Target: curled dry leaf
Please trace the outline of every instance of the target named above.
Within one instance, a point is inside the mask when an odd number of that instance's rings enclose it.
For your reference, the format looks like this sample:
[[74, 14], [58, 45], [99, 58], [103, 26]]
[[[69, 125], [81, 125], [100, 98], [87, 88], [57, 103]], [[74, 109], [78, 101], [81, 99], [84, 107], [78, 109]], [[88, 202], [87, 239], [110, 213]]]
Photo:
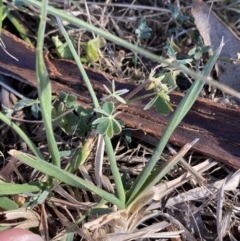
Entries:
[[0, 225], [3, 226], [11, 226], [11, 225], [15, 227], [27, 229], [32, 228], [38, 227], [40, 223], [40, 218], [39, 214], [35, 211], [29, 209], [23, 208], [19, 208], [14, 210], [4, 211], [0, 212], [0, 214], [2, 218], [0, 222]]
[[[216, 65], [216, 69], [219, 81], [240, 92], [240, 79], [239, 81], [240, 65], [238, 64], [234, 64], [230, 59], [238, 59], [238, 52], [240, 49], [240, 40], [234, 32], [224, 23], [217, 17], [215, 13], [208, 8], [203, 2], [202, 0], [192, 0], [192, 14], [195, 20], [195, 23], [204, 41], [205, 45], [208, 45], [212, 47], [210, 51], [211, 54], [217, 49], [222, 39], [226, 42], [220, 54], [219, 58], [225, 60], [218, 61]], [[230, 61], [225, 61], [226, 58]]]

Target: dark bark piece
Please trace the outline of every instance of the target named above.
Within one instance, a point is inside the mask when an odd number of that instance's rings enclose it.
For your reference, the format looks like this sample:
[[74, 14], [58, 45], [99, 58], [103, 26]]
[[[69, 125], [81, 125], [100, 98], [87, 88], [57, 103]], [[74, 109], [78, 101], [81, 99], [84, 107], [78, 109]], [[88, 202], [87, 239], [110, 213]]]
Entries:
[[[200, 139], [198, 143], [191, 148], [217, 160], [221, 161], [230, 166], [236, 168], [240, 167], [240, 107], [227, 107], [203, 98], [198, 98], [196, 102], [182, 122], [176, 129], [170, 139], [170, 142], [178, 146], [182, 146], [196, 138]], [[21, 81], [23, 81], [36, 87], [35, 58], [35, 49], [28, 46], [22, 41], [5, 31], [3, 31], [1, 36], [9, 52], [20, 61], [17, 62], [1, 50], [0, 55], [0, 73], [6, 75], [11, 76]], [[62, 90], [66, 92], [75, 94], [78, 98], [79, 102], [85, 105], [91, 105], [91, 100], [83, 84], [82, 78], [76, 65], [74, 62], [54, 59], [50, 60], [45, 56], [46, 63], [52, 83], [52, 89], [55, 94]], [[124, 111], [118, 116], [125, 122], [126, 126], [142, 129], [138, 133], [139, 137], [145, 133], [153, 137], [152, 141], [160, 138], [172, 115], [166, 117], [159, 114], [154, 109], [143, 111], [144, 103], [138, 102], [122, 110]], [[105, 91], [102, 84], [109, 85], [107, 79], [100, 73], [86, 68], [86, 70], [96, 92], [100, 97], [104, 95]], [[125, 83], [121, 80], [108, 75], [107, 78], [116, 80], [116, 88], [121, 89], [125, 88], [132, 90], [137, 86]], [[181, 93], [173, 92], [171, 95], [171, 102], [175, 108], [184, 96]], [[141, 91], [140, 96], [145, 91]]]

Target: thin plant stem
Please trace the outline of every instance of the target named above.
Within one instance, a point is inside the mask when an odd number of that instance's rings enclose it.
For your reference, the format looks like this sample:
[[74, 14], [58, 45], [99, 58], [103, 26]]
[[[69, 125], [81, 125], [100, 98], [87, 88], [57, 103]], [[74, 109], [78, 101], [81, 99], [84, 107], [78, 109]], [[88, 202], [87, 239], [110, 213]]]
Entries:
[[106, 147], [106, 149], [110, 165], [111, 171], [113, 175], [114, 180], [116, 187], [117, 192], [119, 200], [125, 203], [125, 198], [126, 200], [125, 193], [121, 177], [118, 169], [117, 164], [116, 158], [113, 150], [112, 145], [110, 138], [106, 135], [104, 135], [104, 139]]
[[43, 55], [43, 47], [44, 35], [46, 24], [47, 11], [48, 1], [44, 0], [41, 4], [41, 9], [40, 22], [38, 32], [38, 37], [36, 53], [36, 71], [37, 75], [38, 93], [41, 109], [42, 117], [44, 122], [44, 126], [46, 131], [47, 140], [53, 164], [60, 168], [60, 156], [56, 141], [54, 135], [52, 125], [52, 114], [51, 116], [52, 108], [52, 93], [50, 81], [44, 60]]

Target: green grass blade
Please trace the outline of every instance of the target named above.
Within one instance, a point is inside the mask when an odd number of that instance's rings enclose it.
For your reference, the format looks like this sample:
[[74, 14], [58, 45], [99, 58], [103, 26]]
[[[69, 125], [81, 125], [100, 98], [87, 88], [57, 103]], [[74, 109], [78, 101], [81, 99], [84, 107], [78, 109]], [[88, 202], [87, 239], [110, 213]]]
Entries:
[[[131, 203], [136, 195], [140, 190], [144, 184], [157, 162], [170, 137], [172, 133], [190, 109], [194, 103], [198, 96], [205, 82], [201, 82], [198, 78], [192, 85], [185, 96], [182, 100], [173, 114], [168, 125], [165, 130], [156, 148], [154, 153], [149, 162], [148, 162], [143, 170], [137, 178], [134, 183], [128, 194], [127, 205]], [[206, 65], [202, 71], [202, 75], [207, 76], [209, 75], [212, 69], [218, 58], [222, 48], [224, 44], [221, 42], [220, 46], [215, 52]], [[170, 165], [168, 169], [165, 171], [164, 175], [174, 166]]]
[[33, 183], [22, 184], [8, 183], [0, 183], [0, 195], [9, 195], [18, 194], [27, 193], [38, 192], [42, 190], [42, 184], [37, 182]]
[[31, 140], [20, 127], [13, 122], [7, 117], [2, 113], [0, 111], [0, 120], [2, 121], [14, 130], [21, 138], [27, 145], [30, 149], [37, 157], [42, 158], [44, 158], [39, 150]]
[[0, 205], [1, 209], [8, 210], [13, 210], [19, 208], [18, 204], [10, 199], [6, 197], [1, 196], [0, 199]]
[[38, 94], [40, 102], [42, 117], [44, 122], [44, 126], [46, 131], [47, 140], [53, 164], [60, 167], [60, 154], [55, 140], [53, 131], [52, 126], [52, 118], [51, 114], [52, 110], [52, 93], [51, 86], [43, 56], [43, 44], [45, 28], [46, 23], [47, 11], [47, 7], [48, 1], [44, 0], [41, 4], [42, 7], [41, 10], [40, 22], [38, 32], [37, 50], [36, 55], [36, 68], [38, 88]]
[[18, 20], [15, 16], [11, 14], [11, 12], [7, 10], [5, 6], [4, 11], [4, 12], [8, 11], [7, 13], [7, 17], [11, 22], [16, 29], [23, 40], [28, 44], [32, 46], [33, 46], [30, 39], [29, 39], [25, 30], [21, 25]]
[[112, 194], [105, 191], [89, 182], [82, 179], [68, 172], [61, 169], [54, 165], [43, 160], [39, 158], [37, 158], [15, 150], [12, 150], [8, 153], [22, 162], [50, 176], [55, 178], [60, 181], [72, 186], [92, 192], [98, 195], [109, 202], [118, 206], [118, 208], [123, 209], [126, 205], [122, 202]]

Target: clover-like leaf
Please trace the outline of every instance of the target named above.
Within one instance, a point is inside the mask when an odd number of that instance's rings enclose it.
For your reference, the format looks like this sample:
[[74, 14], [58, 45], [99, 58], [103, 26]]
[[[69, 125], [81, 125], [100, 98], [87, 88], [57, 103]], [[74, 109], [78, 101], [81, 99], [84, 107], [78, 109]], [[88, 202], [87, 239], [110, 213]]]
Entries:
[[173, 4], [169, 3], [168, 6], [170, 11], [173, 18], [176, 19], [179, 15], [180, 14], [179, 9], [174, 6]]
[[97, 37], [93, 39], [88, 42], [89, 43], [96, 49], [98, 49], [103, 48], [106, 44], [106, 40], [102, 37]]
[[173, 109], [169, 102], [169, 96], [164, 93], [160, 93], [162, 94], [159, 94], [157, 100], [155, 102], [155, 106], [158, 112], [163, 115], [168, 115], [170, 111], [173, 111]]
[[102, 107], [102, 108], [105, 112], [106, 113], [108, 114], [106, 115], [111, 115], [113, 113], [114, 109], [114, 103], [112, 102], [105, 102]]
[[94, 47], [91, 43], [88, 43], [87, 46], [87, 53], [88, 61], [92, 63], [94, 63], [98, 61], [99, 60], [98, 49]]
[[208, 51], [210, 51], [208, 50], [212, 47], [211, 46], [207, 46], [209, 45], [202, 47], [202, 52], [204, 53]]
[[[85, 109], [82, 107], [77, 105], [76, 98], [76, 96], [69, 94], [66, 93], [62, 91], [59, 94], [57, 102], [52, 106], [52, 118], [55, 119], [53, 123], [56, 126], [60, 127], [62, 131], [68, 135], [69, 136], [73, 135], [80, 136], [85, 136], [86, 132], [90, 131], [91, 127], [89, 124], [91, 119], [92, 119], [93, 113], [92, 109]], [[72, 111], [73, 106], [74, 108], [74, 112]], [[71, 112], [68, 111], [71, 110]]]
[[175, 59], [176, 59], [176, 54], [177, 52], [176, 51], [171, 44], [168, 46], [168, 48], [167, 53], [170, 58]]
[[24, 98], [20, 100], [14, 105], [14, 108], [13, 106], [14, 111], [17, 111], [23, 109], [23, 108], [31, 106], [35, 104], [39, 104], [39, 100], [37, 99], [32, 99]]
[[170, 47], [171, 45], [171, 49], [168, 49], [168, 51], [170, 51], [172, 53], [176, 52], [174, 53], [180, 53], [181, 52], [181, 48], [178, 47], [174, 41], [172, 37], [171, 39], [168, 39], [168, 43]]
[[101, 117], [101, 122], [98, 124], [97, 129], [98, 133], [102, 135], [106, 134], [108, 131], [111, 124], [111, 121], [106, 117], [102, 118]]
[[193, 48], [189, 50], [188, 54], [189, 56], [193, 56], [195, 54], [197, 47], [196, 46], [194, 47]]
[[102, 122], [107, 118], [108, 120], [108, 117], [101, 117], [99, 118], [98, 118], [92, 122], [92, 125], [96, 125]]
[[113, 116], [114, 108], [115, 107], [113, 102], [105, 102], [102, 107], [102, 109], [94, 109], [94, 111], [98, 113], [104, 115], [92, 122], [92, 125], [97, 125], [97, 129], [98, 133], [102, 135], [106, 135], [112, 138], [114, 134], [119, 134], [121, 131], [121, 125], [120, 121], [116, 120], [115, 117], [118, 113], [115, 113]]
[[147, 86], [147, 90], [155, 89], [161, 87], [162, 83], [160, 82], [164, 79], [165, 75], [161, 75], [157, 77], [157, 78], [150, 74], [149, 81], [150, 79], [150, 83], [148, 87]]
[[[39, 104], [39, 100], [37, 99], [32, 99], [24, 98], [20, 100], [15, 104], [15, 105], [12, 110], [12, 114], [15, 110], [16, 111], [20, 110], [26, 107], [30, 107], [31, 105], [31, 111], [34, 117], [37, 118], [38, 118], [40, 110]], [[6, 109], [5, 112], [6, 114]]]
[[180, 65], [184, 65], [189, 64], [194, 60], [190, 58], [187, 59], [177, 60], [177, 61]]
[[121, 126], [118, 120], [114, 119], [113, 118], [112, 125], [114, 134], [116, 134], [116, 135], [120, 133], [122, 128], [121, 127]]
[[163, 80], [161, 81], [165, 83], [166, 83], [169, 88], [175, 88], [177, 84], [176, 83], [176, 76], [181, 72], [178, 70], [171, 70], [168, 72], [163, 74], [165, 75], [165, 76]]
[[168, 95], [162, 91], [159, 91], [155, 97], [144, 107], [144, 110], [146, 110], [154, 106], [155, 106], [158, 112], [163, 115], [168, 115], [170, 111], [173, 111], [173, 109], [169, 101], [170, 99]]
[[39, 117], [40, 107], [38, 103], [34, 103], [31, 107], [31, 112], [35, 118], [38, 118]]
[[76, 95], [70, 94], [65, 93], [67, 92], [62, 91], [59, 93], [59, 97], [58, 95], [59, 100], [65, 103], [67, 108], [69, 109], [77, 106], [77, 99]]
[[112, 138], [114, 134], [112, 126], [112, 125], [111, 121], [109, 127], [107, 130], [106, 135], [110, 138]]
[[114, 103], [112, 102], [105, 102], [102, 107], [103, 108], [94, 108], [94, 111], [98, 113], [103, 115], [108, 116], [112, 114], [114, 109]]

